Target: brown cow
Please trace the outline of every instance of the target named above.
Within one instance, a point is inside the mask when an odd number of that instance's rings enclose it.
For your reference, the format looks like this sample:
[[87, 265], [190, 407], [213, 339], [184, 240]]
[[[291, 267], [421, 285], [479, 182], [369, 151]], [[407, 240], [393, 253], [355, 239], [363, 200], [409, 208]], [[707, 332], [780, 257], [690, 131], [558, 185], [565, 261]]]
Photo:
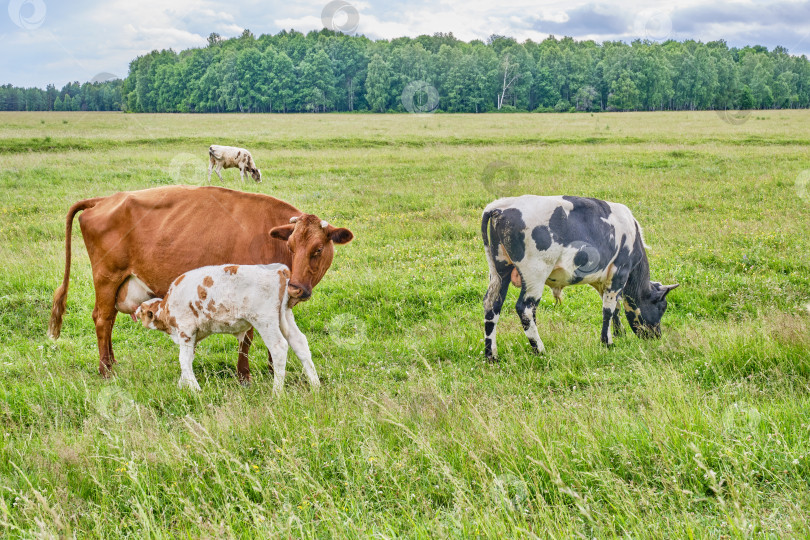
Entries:
[[[174, 279], [187, 271], [207, 265], [281, 263], [290, 267], [292, 273], [288, 287], [291, 306], [310, 297], [314, 286], [322, 279], [332, 262], [335, 244], [345, 244], [354, 237], [350, 230], [334, 227], [314, 215], [305, 214], [286, 202], [261, 194], [248, 193], [217, 187], [167, 186], [78, 201], [69, 209], [66, 221], [66, 259], [63, 283], [55, 292], [48, 334], [53, 340], [59, 337], [66, 304], [70, 271], [72, 222], [75, 214], [81, 211], [79, 223], [91, 263], [96, 299], [93, 313], [100, 357], [99, 370], [102, 376], [109, 376], [114, 359], [111, 337], [117, 311], [133, 314], [140, 303], [153, 297], [163, 297]], [[237, 370], [241, 380], [249, 380], [250, 376], [247, 353], [252, 339], [252, 330], [241, 343]]]

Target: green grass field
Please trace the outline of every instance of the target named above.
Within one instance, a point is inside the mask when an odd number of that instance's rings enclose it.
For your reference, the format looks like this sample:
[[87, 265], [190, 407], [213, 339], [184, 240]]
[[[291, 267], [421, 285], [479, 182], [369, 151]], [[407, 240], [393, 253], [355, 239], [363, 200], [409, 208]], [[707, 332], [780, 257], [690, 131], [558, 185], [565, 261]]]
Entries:
[[[206, 116], [57, 113], [1, 113], [0, 118], [0, 533], [3, 537], [415, 537], [807, 537], [810, 526], [810, 111], [759, 111], [737, 126], [711, 112], [536, 115], [230, 115]], [[290, 355], [285, 396], [274, 399], [264, 346], [251, 349], [254, 383], [245, 389], [236, 382], [236, 338], [217, 335], [199, 344], [195, 368], [202, 392], [178, 391], [178, 350], [168, 337], [119, 316], [114, 333], [116, 377], [100, 379], [92, 315], [93, 293], [87, 255], [75, 226], [71, 285], [62, 337], [55, 343], [45, 337], [53, 291], [60, 283], [64, 260], [64, 218], [69, 205], [78, 199], [175, 183], [205, 184], [208, 144], [232, 144], [251, 148], [266, 181], [240, 184], [237, 170], [223, 171], [227, 187], [271, 194], [354, 232], [309, 302], [294, 308], [325, 386], [310, 392], [299, 361]], [[518, 291], [511, 289], [499, 326], [500, 364], [484, 363], [482, 297], [489, 281], [480, 235], [480, 210], [494, 198], [521, 193], [584, 195], [625, 203], [645, 229], [653, 280], [682, 285], [670, 295], [661, 341], [641, 341], [628, 332], [609, 352], [599, 344], [601, 300], [590, 287], [570, 287], [556, 308], [548, 290], [536, 314], [548, 354], [534, 357], [513, 308]]]

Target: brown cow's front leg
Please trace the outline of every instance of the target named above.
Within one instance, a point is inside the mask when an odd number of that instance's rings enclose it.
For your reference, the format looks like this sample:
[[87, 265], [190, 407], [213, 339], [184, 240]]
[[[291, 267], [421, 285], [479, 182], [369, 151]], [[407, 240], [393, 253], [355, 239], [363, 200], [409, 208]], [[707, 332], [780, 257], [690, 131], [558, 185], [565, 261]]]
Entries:
[[253, 328], [251, 328], [240, 336], [239, 351], [238, 355], [237, 372], [238, 378], [242, 384], [249, 384], [250, 378], [249, 358], [248, 353], [252, 343], [254, 333]]

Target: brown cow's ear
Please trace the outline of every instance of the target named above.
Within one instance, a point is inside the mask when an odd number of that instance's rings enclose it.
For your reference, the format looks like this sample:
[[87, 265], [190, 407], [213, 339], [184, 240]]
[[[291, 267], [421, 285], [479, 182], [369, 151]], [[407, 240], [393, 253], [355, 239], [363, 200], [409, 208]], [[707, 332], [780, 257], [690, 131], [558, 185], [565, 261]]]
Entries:
[[326, 233], [335, 244], [345, 244], [349, 242], [353, 239], [353, 233], [349, 230], [345, 228], [336, 228], [330, 225], [326, 228]]
[[290, 224], [288, 225], [284, 225], [273, 228], [270, 232], [271, 237], [281, 240], [285, 241], [289, 239], [293, 232], [295, 228], [295, 224]]

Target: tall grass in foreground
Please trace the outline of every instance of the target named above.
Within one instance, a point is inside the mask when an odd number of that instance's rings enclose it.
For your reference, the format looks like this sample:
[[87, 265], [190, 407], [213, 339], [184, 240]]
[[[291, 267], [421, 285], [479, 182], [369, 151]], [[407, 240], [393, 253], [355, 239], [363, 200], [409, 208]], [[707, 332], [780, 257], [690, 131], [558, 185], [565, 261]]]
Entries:
[[[802, 537], [810, 535], [810, 419], [810, 243], [807, 232], [810, 204], [798, 178], [810, 165], [806, 138], [807, 112], [767, 112], [732, 127], [713, 114], [405, 116], [251, 116], [251, 127], [216, 117], [0, 114], [0, 528], [9, 537], [486, 537]], [[311, 393], [296, 359], [291, 361], [285, 397], [273, 398], [265, 351], [260, 342], [251, 350], [255, 383], [244, 389], [235, 381], [236, 340], [215, 336], [199, 344], [195, 369], [203, 392], [178, 391], [177, 349], [167, 338], [120, 316], [115, 329], [116, 379], [98, 378], [89, 263], [77, 234], [63, 337], [54, 344], [44, 338], [52, 292], [62, 276], [64, 213], [76, 199], [179, 182], [198, 183], [209, 143], [256, 143], [255, 156], [266, 182], [238, 184], [238, 173], [224, 172], [227, 186], [273, 194], [355, 232], [356, 240], [338, 251], [334, 264], [310, 301], [295, 308], [299, 326], [307, 334], [325, 387]], [[533, 357], [513, 309], [516, 293], [510, 292], [499, 327], [500, 365], [483, 363], [481, 302], [488, 272], [478, 234], [480, 210], [493, 198], [523, 192], [589, 195], [627, 203], [644, 227], [654, 280], [682, 283], [672, 294], [661, 341], [640, 341], [628, 334], [609, 352], [599, 345], [600, 300], [591, 289], [569, 288], [560, 307], [546, 295], [536, 314], [548, 355]]]

